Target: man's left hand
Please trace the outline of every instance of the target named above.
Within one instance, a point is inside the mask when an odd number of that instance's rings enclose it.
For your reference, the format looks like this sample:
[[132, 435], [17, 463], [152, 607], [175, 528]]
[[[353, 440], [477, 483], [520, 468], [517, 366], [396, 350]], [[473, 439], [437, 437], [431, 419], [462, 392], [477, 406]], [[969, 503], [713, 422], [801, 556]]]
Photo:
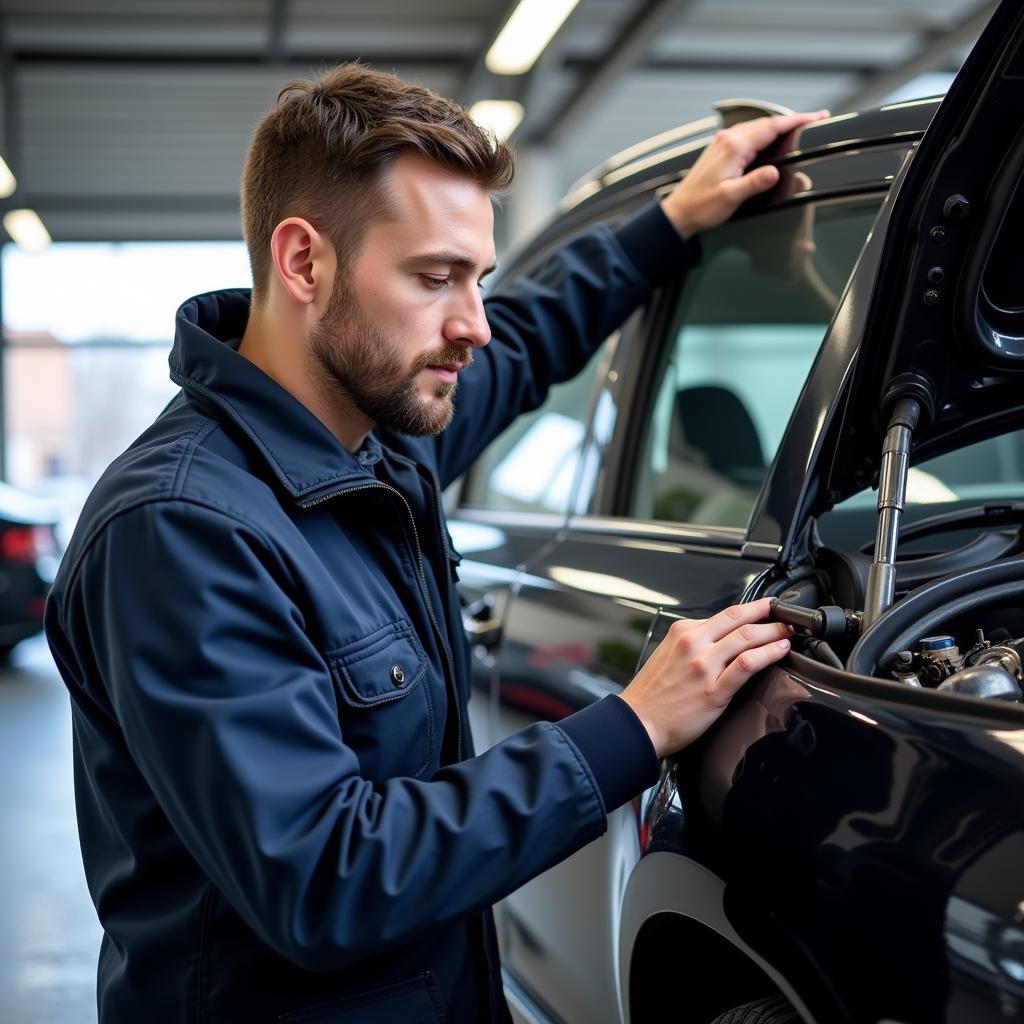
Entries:
[[682, 181], [662, 202], [665, 213], [682, 236], [686, 238], [726, 221], [744, 201], [773, 187], [779, 180], [779, 169], [769, 164], [746, 173], [747, 168], [757, 155], [780, 137], [805, 125], [829, 116], [827, 109], [815, 112], [761, 117], [735, 125], [716, 134]]

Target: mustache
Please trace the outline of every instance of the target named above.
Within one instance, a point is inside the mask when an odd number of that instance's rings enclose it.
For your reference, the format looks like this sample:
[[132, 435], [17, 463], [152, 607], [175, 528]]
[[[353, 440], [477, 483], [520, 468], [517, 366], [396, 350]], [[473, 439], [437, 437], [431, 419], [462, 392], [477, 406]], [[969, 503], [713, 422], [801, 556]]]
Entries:
[[473, 356], [471, 350], [460, 347], [443, 349], [437, 352], [425, 354], [417, 359], [414, 368], [417, 372], [430, 366], [454, 366], [461, 370], [465, 369], [473, 363]]

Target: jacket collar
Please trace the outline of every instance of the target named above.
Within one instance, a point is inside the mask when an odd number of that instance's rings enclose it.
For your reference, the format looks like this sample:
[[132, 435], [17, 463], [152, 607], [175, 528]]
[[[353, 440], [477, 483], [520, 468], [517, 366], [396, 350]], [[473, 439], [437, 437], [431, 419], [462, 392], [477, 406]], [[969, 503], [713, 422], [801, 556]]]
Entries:
[[175, 339], [169, 359], [171, 380], [180, 385], [190, 398], [200, 398], [220, 409], [251, 439], [287, 492], [302, 503], [319, 492], [350, 483], [365, 483], [368, 477], [367, 467], [380, 458], [380, 443], [371, 434], [357, 456], [350, 453], [302, 403], [235, 350], [248, 321], [251, 294], [249, 289], [232, 289], [206, 293], [187, 300], [177, 311]]

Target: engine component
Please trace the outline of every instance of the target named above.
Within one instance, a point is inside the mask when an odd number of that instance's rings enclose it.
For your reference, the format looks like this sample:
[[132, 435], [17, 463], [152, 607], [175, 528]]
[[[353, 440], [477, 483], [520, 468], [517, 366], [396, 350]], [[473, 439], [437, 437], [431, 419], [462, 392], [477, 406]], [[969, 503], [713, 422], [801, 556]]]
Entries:
[[893, 659], [891, 669], [893, 676], [899, 681], [912, 686], [921, 687], [921, 681], [913, 666], [914, 660], [914, 653], [908, 650], [904, 650], [897, 653]]
[[933, 581], [917, 589], [887, 610], [881, 619], [863, 632], [847, 659], [846, 671], [867, 676], [879, 675], [881, 670], [888, 676], [895, 655], [900, 651], [915, 649], [921, 635], [934, 635], [948, 628], [951, 621], [979, 620], [991, 609], [1007, 606], [1019, 607], [1021, 583], [1024, 579], [1024, 558], [1014, 558], [980, 566]]
[[974, 660], [974, 665], [995, 665], [1001, 667], [1018, 680], [1022, 679], [1022, 662], [1020, 653], [1017, 647], [1006, 644], [1002, 644], [984, 649]]
[[923, 680], [936, 686], [963, 668], [963, 660], [953, 637], [949, 635], [922, 638], [918, 646], [918, 654], [920, 661], [919, 674]]
[[984, 698], [1017, 701], [1023, 700], [1021, 686], [1024, 676], [1021, 653], [1024, 649], [1024, 640], [1013, 640], [992, 647], [980, 628], [976, 633], [976, 641], [966, 656], [962, 656], [953, 636], [945, 634], [921, 638], [914, 651], [900, 650], [889, 661], [888, 670], [893, 677], [905, 685], [933, 687], [945, 692], [955, 692]]
[[807, 644], [809, 652], [819, 661], [829, 665], [834, 668], [842, 670], [844, 666], [842, 662], [830, 646], [827, 641], [818, 639], [810, 639]]
[[992, 644], [985, 636], [984, 630], [978, 628], [975, 632], [976, 639], [974, 645], [963, 654], [964, 665], [972, 665], [979, 659], [979, 655], [991, 648]]
[[941, 691], [961, 693], [977, 697], [1020, 702], [1024, 696], [1019, 682], [1011, 673], [997, 663], [971, 665], [947, 679], [937, 688]]

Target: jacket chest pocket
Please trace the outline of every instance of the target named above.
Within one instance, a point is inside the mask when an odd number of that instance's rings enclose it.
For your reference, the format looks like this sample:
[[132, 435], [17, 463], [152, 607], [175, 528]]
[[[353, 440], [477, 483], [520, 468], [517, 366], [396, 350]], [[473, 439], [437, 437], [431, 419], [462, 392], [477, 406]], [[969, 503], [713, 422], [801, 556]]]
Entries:
[[364, 777], [377, 782], [397, 776], [421, 776], [430, 771], [434, 758], [437, 725], [430, 692], [429, 663], [418, 637], [407, 622], [392, 622], [362, 637], [327, 652], [327, 659], [338, 695], [339, 717], [343, 740], [358, 756]]

